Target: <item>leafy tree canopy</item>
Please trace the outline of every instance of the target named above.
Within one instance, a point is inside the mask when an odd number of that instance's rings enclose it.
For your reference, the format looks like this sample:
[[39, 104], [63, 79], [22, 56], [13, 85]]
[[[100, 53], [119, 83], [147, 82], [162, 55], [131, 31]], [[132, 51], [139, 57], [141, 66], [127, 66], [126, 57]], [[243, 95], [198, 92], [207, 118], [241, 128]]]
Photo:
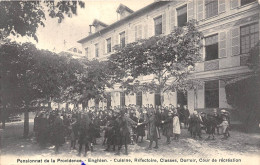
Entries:
[[78, 7], [84, 8], [85, 6], [84, 2], [77, 0], [76, 1], [72, 0], [68, 0], [66, 1], [0, 1], [0, 39], [3, 39], [7, 37], [11, 34], [17, 36], [26, 36], [31, 37], [38, 41], [36, 34], [36, 32], [39, 26], [45, 26], [44, 21], [46, 17], [45, 13], [49, 13], [52, 18], [58, 18], [59, 24], [66, 16], [70, 17], [77, 14]]
[[[122, 88], [127, 91], [154, 91], [159, 93], [177, 89], [181, 89], [187, 80], [187, 77], [194, 68], [196, 62], [199, 62], [201, 58], [200, 51], [201, 45], [201, 40], [203, 37], [202, 33], [197, 30], [195, 26], [196, 22], [193, 20], [187, 23], [187, 26], [183, 27], [176, 27], [170, 34], [166, 35], [153, 36], [153, 37], [128, 44], [123, 49], [119, 46], [115, 47], [116, 52], [110, 56], [108, 61], [115, 82], [120, 83]], [[143, 81], [139, 80], [141, 76], [147, 76], [149, 75], [153, 75], [152, 80]]]
[[30, 104], [37, 100], [42, 99], [48, 100], [50, 98], [55, 99], [60, 97], [61, 91], [69, 86], [74, 83], [77, 77], [77, 73], [79, 73], [81, 69], [81, 66], [78, 61], [73, 59], [69, 59], [63, 56], [59, 56], [52, 52], [45, 50], [40, 50], [36, 48], [34, 44], [29, 43], [19, 44], [13, 42], [2, 44], [0, 47], [1, 85], [1, 97], [6, 105], [21, 106], [21, 107], [26, 104]]
[[107, 68], [108, 68], [108, 63], [104, 61], [102, 61], [94, 60], [90, 61], [84, 58], [80, 60], [81, 66], [82, 64], [83, 69], [79, 76], [77, 77], [77, 81], [70, 86], [64, 91], [63, 95], [63, 99], [69, 101], [73, 103], [87, 103], [90, 99], [101, 100], [105, 98], [106, 96], [105, 89], [107, 88], [111, 88], [112, 86], [110, 80], [111, 80], [110, 75]]

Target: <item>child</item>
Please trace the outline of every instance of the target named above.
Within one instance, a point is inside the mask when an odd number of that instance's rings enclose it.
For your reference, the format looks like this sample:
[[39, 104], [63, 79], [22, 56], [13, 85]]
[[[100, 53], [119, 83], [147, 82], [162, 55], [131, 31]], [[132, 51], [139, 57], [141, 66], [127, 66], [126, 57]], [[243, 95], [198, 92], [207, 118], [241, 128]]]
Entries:
[[222, 122], [219, 126], [220, 127], [222, 127], [224, 137], [222, 138], [225, 139], [226, 139], [230, 136], [228, 128], [229, 126], [229, 124], [226, 117], [223, 117], [223, 121]]
[[179, 118], [177, 113], [174, 113], [173, 118], [173, 133], [175, 136], [174, 135], [174, 140], [177, 140], [178, 142], [179, 138], [181, 132]]

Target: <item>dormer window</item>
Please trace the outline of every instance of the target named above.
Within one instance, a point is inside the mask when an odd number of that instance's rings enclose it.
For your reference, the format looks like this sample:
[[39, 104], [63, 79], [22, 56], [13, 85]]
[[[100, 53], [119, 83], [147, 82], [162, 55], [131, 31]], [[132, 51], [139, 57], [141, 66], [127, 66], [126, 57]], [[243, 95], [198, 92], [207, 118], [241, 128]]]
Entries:
[[116, 11], [120, 16], [120, 19], [122, 19], [133, 13], [134, 11], [129, 8], [126, 6], [122, 4], [120, 4]]
[[95, 32], [99, 31], [104, 28], [108, 26], [108, 25], [96, 19], [95, 19], [92, 24], [93, 24], [93, 25], [95, 28]]

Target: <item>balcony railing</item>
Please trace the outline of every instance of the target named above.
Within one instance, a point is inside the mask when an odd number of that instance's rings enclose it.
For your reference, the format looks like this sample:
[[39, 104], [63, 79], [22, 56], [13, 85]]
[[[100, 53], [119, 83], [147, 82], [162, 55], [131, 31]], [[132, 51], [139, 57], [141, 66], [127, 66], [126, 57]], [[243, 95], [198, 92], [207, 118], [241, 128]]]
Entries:
[[210, 71], [223, 69], [228, 68], [243, 66], [246, 66], [247, 58], [248, 60], [248, 55], [246, 54], [240, 54], [242, 55], [228, 57], [224, 58], [221, 58], [213, 60], [201, 62], [196, 64], [194, 73], [195, 72], [199, 72]]

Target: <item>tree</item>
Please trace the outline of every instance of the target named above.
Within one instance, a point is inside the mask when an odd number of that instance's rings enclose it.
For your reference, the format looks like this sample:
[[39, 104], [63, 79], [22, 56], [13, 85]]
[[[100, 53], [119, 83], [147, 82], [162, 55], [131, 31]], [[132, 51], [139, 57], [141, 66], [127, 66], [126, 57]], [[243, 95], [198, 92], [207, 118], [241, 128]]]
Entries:
[[76, 75], [79, 69], [77, 63], [75, 61], [46, 50], [38, 50], [33, 44], [29, 43], [25, 43], [21, 45], [14, 42], [10, 43], [6, 43], [0, 46], [1, 89], [0, 95], [3, 103], [3, 112], [5, 112], [5, 108], [12, 108], [24, 112], [24, 137], [27, 137], [29, 132], [29, 117], [28, 113], [33, 106], [39, 99], [44, 100], [57, 99], [61, 97], [61, 92], [74, 82], [76, 78]]
[[[200, 61], [201, 57], [200, 53], [202, 33], [197, 30], [195, 26], [195, 20], [189, 21], [185, 27], [177, 27], [168, 35], [154, 36], [150, 38], [131, 43], [122, 48], [119, 46], [115, 47], [116, 52], [109, 57], [110, 68], [113, 72], [115, 82], [120, 83], [123, 89], [128, 92], [144, 91], [155, 92], [161, 95], [161, 101], [163, 101], [162, 93], [169, 91], [173, 91], [177, 89], [183, 89], [187, 81], [189, 73], [194, 69], [195, 63]], [[137, 79], [141, 76], [146, 76], [149, 75], [153, 75], [152, 81], [140, 81]]]
[[238, 113], [245, 126], [246, 131], [253, 131], [257, 128], [259, 129], [258, 125], [260, 121], [260, 110], [259, 112], [260, 106], [260, 86], [259, 53], [259, 47], [260, 45], [258, 41], [258, 44], [250, 50], [248, 59], [247, 64], [249, 68], [250, 68], [252, 72], [250, 74], [231, 80], [225, 87], [228, 105], [229, 103]]
[[86, 59], [81, 59], [80, 62], [82, 66], [82, 69], [80, 73], [77, 77], [77, 81], [76, 81], [64, 91], [63, 95], [63, 99], [76, 104], [82, 103], [81, 104], [85, 105], [87, 104], [89, 100], [93, 99], [99, 101], [103, 100], [106, 96], [105, 88], [111, 88], [110, 75], [108, 72], [107, 67], [108, 69], [108, 63], [104, 61], [92, 60], [90, 61]]
[[59, 24], [66, 16], [70, 17], [77, 14], [78, 5], [79, 6], [84, 9], [85, 3], [79, 0], [76, 1], [70, 0], [66, 1], [0, 1], [0, 39], [4, 39], [11, 34], [17, 36], [26, 36], [31, 37], [38, 41], [36, 34], [36, 32], [39, 26], [45, 26], [44, 21], [46, 17], [45, 13], [49, 13], [52, 18], [58, 18]]

